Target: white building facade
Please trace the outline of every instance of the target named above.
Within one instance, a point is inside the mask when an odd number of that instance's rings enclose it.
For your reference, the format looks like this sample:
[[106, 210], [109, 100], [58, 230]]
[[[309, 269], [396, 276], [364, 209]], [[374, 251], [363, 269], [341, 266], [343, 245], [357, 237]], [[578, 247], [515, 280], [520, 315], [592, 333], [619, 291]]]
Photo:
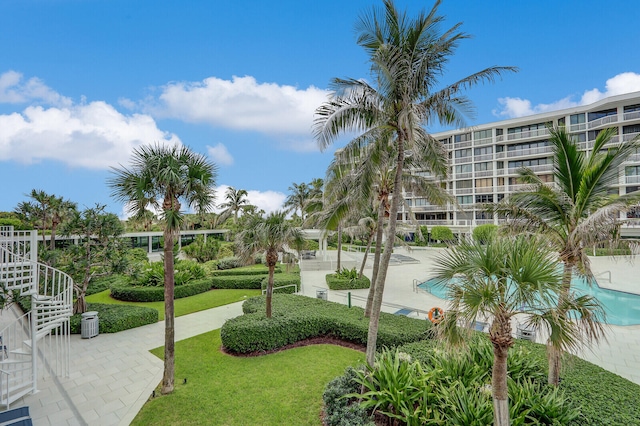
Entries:
[[[450, 176], [444, 184], [451, 195], [455, 196], [459, 207], [452, 204], [443, 207], [432, 205], [424, 198], [407, 192], [405, 197], [420, 224], [429, 227], [437, 225], [447, 225], [457, 233], [467, 233], [475, 226], [488, 223], [499, 224], [499, 219], [486, 212], [485, 203], [495, 203], [523, 188], [518, 181], [518, 168], [527, 167], [552, 185], [553, 179], [552, 148], [548, 142], [549, 134], [548, 126], [564, 125], [579, 143], [581, 150], [590, 151], [599, 132], [606, 128], [617, 127], [617, 134], [607, 146], [633, 139], [640, 134], [640, 92], [606, 98], [589, 105], [496, 122], [467, 128], [433, 134], [434, 138], [440, 141], [449, 149]], [[618, 183], [612, 190], [622, 195], [640, 189], [640, 152], [635, 152], [620, 169]], [[640, 236], [640, 208], [633, 208], [627, 216], [631, 220], [623, 234]], [[403, 210], [400, 217], [405, 221], [409, 221], [409, 211]]]

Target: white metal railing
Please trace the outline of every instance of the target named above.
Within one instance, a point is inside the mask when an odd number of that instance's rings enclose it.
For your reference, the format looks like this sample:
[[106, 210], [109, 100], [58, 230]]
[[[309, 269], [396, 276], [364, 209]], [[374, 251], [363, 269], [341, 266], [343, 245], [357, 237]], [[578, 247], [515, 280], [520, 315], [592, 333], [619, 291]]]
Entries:
[[[22, 295], [31, 295], [31, 311], [20, 317], [0, 331], [0, 369], [9, 373], [6, 377], [8, 385], [6, 393], [0, 394], [0, 401], [5, 401], [7, 409], [10, 403], [28, 393], [37, 391], [37, 380], [39, 369], [38, 354], [42, 354], [43, 362], [41, 366], [42, 373], [61, 374], [69, 375], [70, 328], [69, 319], [72, 313], [72, 301], [73, 281], [68, 275], [54, 268], [37, 262], [37, 231], [15, 231], [10, 227], [0, 227], [0, 281], [9, 291], [16, 290]], [[0, 385], [0, 392], [5, 392], [4, 387]], [[51, 335], [52, 330], [56, 330], [55, 336]]]
[[545, 147], [534, 148], [526, 149], [519, 149], [515, 150], [507, 151], [507, 157], [510, 158], [521, 156], [526, 156], [543, 154], [550, 153], [554, 150], [550, 145]]
[[486, 138], [485, 138], [474, 140], [474, 145], [477, 146], [491, 144], [493, 141], [494, 140], [490, 137]]
[[480, 171], [476, 171], [475, 174], [476, 177], [493, 176], [494, 172], [494, 170], [482, 170]]
[[630, 176], [625, 176], [625, 183], [628, 184], [633, 184], [640, 183], [640, 175], [632, 175]]
[[539, 129], [522, 132], [515, 133], [511, 133], [507, 134], [507, 140], [511, 141], [512, 140], [517, 140], [531, 138], [535, 137], [546, 136], [550, 134], [549, 130], [545, 128], [541, 128], [543, 129]]
[[638, 154], [633, 154], [628, 156], [626, 160], [626, 163], [629, 163], [640, 162], [640, 153], [636, 153]]
[[460, 195], [465, 194], [469, 194], [473, 193], [473, 188], [456, 188], [455, 190], [455, 194]]
[[456, 173], [456, 179], [463, 179], [470, 178], [474, 175], [473, 174], [472, 172], [466, 172], [462, 173]]
[[474, 160], [477, 162], [482, 161], [488, 161], [493, 160], [493, 153], [489, 154], [478, 155], [474, 156]]
[[640, 119], [640, 111], [634, 111], [632, 112], [624, 113], [623, 118], [626, 122], [626, 120], [631, 120]]
[[618, 116], [616, 113], [615, 115], [611, 115], [594, 120], [588, 122], [588, 128], [590, 129], [612, 123], [618, 122]]
[[475, 188], [475, 192], [479, 194], [484, 193], [493, 193], [493, 187], [477, 187], [479, 188]]
[[586, 123], [580, 123], [576, 124], [573, 124], [569, 126], [569, 131], [572, 132], [576, 132], [586, 130]]
[[[542, 164], [544, 165], [525, 166], [525, 168], [529, 169], [534, 172], [540, 172], [553, 171], [553, 164]], [[516, 174], [518, 170], [522, 168], [523, 167], [509, 167], [509, 174]]]
[[456, 149], [466, 148], [471, 146], [473, 142], [469, 141], [465, 141], [463, 142], [454, 143], [453, 147], [454, 151]]
[[623, 141], [626, 142], [632, 140], [640, 135], [640, 133], [638, 132], [633, 133], [623, 134], [622, 137]]
[[472, 158], [471, 156], [466, 156], [468, 157], [459, 157], [454, 159], [454, 164], [464, 163], [471, 162]]

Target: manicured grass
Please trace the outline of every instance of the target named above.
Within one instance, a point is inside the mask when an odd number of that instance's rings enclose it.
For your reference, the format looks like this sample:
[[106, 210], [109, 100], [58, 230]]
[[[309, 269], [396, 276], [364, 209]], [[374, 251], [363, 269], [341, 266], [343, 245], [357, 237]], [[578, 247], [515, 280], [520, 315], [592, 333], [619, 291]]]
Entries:
[[[364, 364], [365, 354], [354, 350], [331, 345], [319, 345], [296, 348], [260, 357], [234, 357], [220, 352], [221, 341], [219, 329], [176, 343], [176, 387], [172, 394], [154, 398], [147, 402], [131, 425], [321, 425], [320, 417], [323, 390], [326, 384], [335, 377], [343, 373], [346, 366]], [[155, 355], [162, 357], [163, 347], [152, 350]], [[187, 384], [183, 384], [184, 377], [188, 379]]]
[[[218, 290], [212, 290], [192, 296], [184, 298], [176, 299], [174, 303], [176, 317], [220, 306], [244, 300], [250, 297], [261, 295], [261, 290], [249, 290], [245, 289], [235, 290], [220, 289]], [[121, 301], [111, 298], [109, 289], [87, 297], [87, 302], [94, 303], [129, 305], [141, 306], [156, 309], [159, 314], [159, 321], [164, 320], [164, 302], [129, 302]]]

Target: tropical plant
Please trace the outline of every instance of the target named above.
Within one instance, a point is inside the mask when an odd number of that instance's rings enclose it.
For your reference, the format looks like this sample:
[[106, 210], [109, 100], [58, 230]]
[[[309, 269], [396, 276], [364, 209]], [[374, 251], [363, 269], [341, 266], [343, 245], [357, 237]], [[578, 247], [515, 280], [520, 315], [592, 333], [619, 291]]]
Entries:
[[95, 207], [86, 209], [82, 212], [75, 211], [73, 215], [63, 225], [61, 229], [62, 234], [66, 236], [79, 236], [77, 243], [69, 246], [63, 252], [60, 267], [74, 279], [74, 290], [76, 294], [76, 300], [74, 304], [74, 313], [84, 313], [87, 309], [87, 304], [85, 298], [88, 286], [96, 278], [114, 273], [124, 272], [128, 262], [124, 240], [118, 237], [124, 232], [124, 227], [117, 216], [111, 213], [105, 213], [105, 205], [96, 205]]
[[[508, 349], [513, 345], [511, 320], [517, 313], [520, 321], [546, 331], [564, 336], [564, 342], [573, 342], [580, 334], [582, 325], [587, 324], [595, 329], [602, 329], [602, 325], [595, 320], [603, 318], [604, 310], [592, 296], [565, 297], [567, 312], [572, 312], [572, 318], [554, 315], [555, 301], [562, 288], [562, 277], [560, 269], [548, 246], [542, 239], [521, 236], [513, 238], [495, 238], [485, 245], [478, 243], [463, 243], [436, 259], [435, 277], [447, 286], [447, 295], [450, 300], [450, 308], [437, 328], [438, 333], [453, 345], [460, 344], [470, 337], [471, 327], [477, 320], [490, 320], [489, 338], [493, 346], [493, 360], [491, 388], [494, 411], [494, 422], [496, 426], [509, 425], [507, 366]], [[460, 327], [465, 323], [470, 327]]]
[[219, 205], [220, 208], [225, 209], [221, 212], [221, 216], [227, 217], [228, 215], [233, 214], [234, 220], [236, 224], [238, 222], [239, 212], [243, 210], [249, 206], [248, 193], [246, 190], [242, 189], [237, 190], [233, 187], [228, 187], [225, 196], [225, 200], [227, 201]]
[[286, 198], [283, 206], [288, 209], [287, 212], [300, 212], [300, 217], [304, 223], [305, 217], [305, 209], [308, 201], [310, 197], [310, 189], [308, 185], [304, 182], [299, 184], [294, 183], [287, 189], [291, 192]]
[[472, 232], [472, 236], [474, 240], [479, 242], [482, 244], [486, 244], [494, 236], [498, 229], [498, 226], [494, 224], [484, 224], [478, 226], [474, 228]]
[[279, 253], [284, 253], [286, 246], [302, 246], [304, 239], [300, 229], [293, 227], [285, 218], [286, 212], [282, 211], [277, 211], [269, 214], [266, 218], [256, 217], [248, 224], [248, 227], [239, 233], [236, 238], [236, 247], [241, 258], [247, 263], [252, 260], [257, 253], [265, 253], [265, 263], [268, 268], [268, 280], [266, 292], [266, 317], [271, 319], [272, 309], [272, 302], [274, 279], [274, 272], [278, 259]]
[[454, 237], [453, 233], [449, 227], [443, 226], [433, 226], [431, 232], [431, 239], [438, 241], [450, 242], [453, 241]]
[[[509, 199], [496, 205], [496, 212], [508, 218], [507, 224], [513, 233], [533, 232], [543, 234], [553, 245], [563, 265], [563, 289], [558, 298], [559, 315], [567, 316], [569, 312], [561, 310], [559, 306], [566, 306], [564, 299], [569, 297], [574, 270], [593, 281], [593, 276], [589, 266], [586, 248], [602, 244], [615, 245], [619, 240], [620, 213], [640, 200], [640, 191], [620, 196], [611, 195], [610, 188], [618, 182], [619, 169], [623, 162], [640, 147], [640, 139], [638, 138], [611, 146], [610, 142], [616, 131], [612, 128], [603, 130], [597, 135], [592, 151], [588, 153], [580, 150], [577, 140], [572, 137], [563, 126], [551, 128], [549, 141], [553, 150], [554, 184], [546, 183], [530, 169], [520, 169], [519, 179], [530, 186], [530, 190], [512, 194]], [[559, 333], [552, 333], [548, 340], [549, 358], [549, 383], [557, 385], [559, 381], [564, 337]], [[588, 341], [602, 337], [600, 328], [586, 328], [584, 338]]]
[[51, 251], [55, 249], [55, 243], [56, 231], [59, 225], [66, 219], [72, 216], [77, 207], [76, 203], [70, 201], [52, 194], [47, 194], [45, 191], [33, 189], [29, 195], [32, 201], [20, 202], [16, 208], [16, 213], [26, 221], [32, 223], [36, 229], [41, 230], [43, 245], [45, 245], [45, 230], [51, 229], [50, 246]]
[[[401, 194], [401, 176], [404, 171], [405, 151], [411, 149], [417, 140], [422, 140], [426, 143], [436, 143], [423, 128], [438, 119], [442, 124], [459, 124], [463, 122], [460, 111], [468, 110], [469, 101], [460, 94], [461, 89], [489, 80], [512, 68], [491, 67], [437, 90], [439, 79], [444, 73], [444, 67], [460, 41], [468, 36], [458, 30], [460, 23], [443, 32], [438, 29], [443, 17], [437, 15], [438, 0], [428, 14], [421, 13], [414, 20], [397, 10], [392, 0], [384, 0], [384, 10], [374, 10], [360, 19], [356, 27], [358, 34], [358, 44], [364, 48], [369, 56], [373, 80], [375, 87], [363, 80], [349, 79], [334, 79], [332, 83], [333, 92], [329, 100], [316, 110], [315, 136], [322, 150], [334, 142], [343, 132], [363, 131], [368, 143], [385, 143], [391, 141], [396, 147], [396, 161], [393, 194]], [[374, 303], [370, 319], [370, 336], [367, 345], [367, 361], [371, 366], [374, 361], [379, 315], [383, 291], [394, 239], [388, 238], [376, 280]], [[393, 196], [389, 212], [389, 224], [388, 235], [396, 235], [396, 219], [401, 196]]]
[[174, 244], [179, 237], [183, 214], [181, 210], [181, 201], [199, 213], [205, 212], [213, 205], [216, 166], [204, 156], [194, 152], [187, 147], [178, 145], [166, 146], [157, 144], [142, 146], [133, 150], [130, 168], [113, 169], [115, 176], [108, 181], [114, 198], [128, 206], [129, 211], [135, 215], [144, 212], [148, 205], [161, 212], [161, 218], [164, 229], [163, 234], [164, 242], [163, 246], [165, 309], [165, 332], [164, 371], [161, 392], [165, 394], [172, 392], [174, 385], [175, 320], [174, 315]]
[[202, 235], [198, 235], [194, 242], [186, 246], [182, 247], [182, 251], [185, 255], [202, 263], [216, 259], [220, 248], [220, 242], [215, 238], [210, 236], [206, 238]]

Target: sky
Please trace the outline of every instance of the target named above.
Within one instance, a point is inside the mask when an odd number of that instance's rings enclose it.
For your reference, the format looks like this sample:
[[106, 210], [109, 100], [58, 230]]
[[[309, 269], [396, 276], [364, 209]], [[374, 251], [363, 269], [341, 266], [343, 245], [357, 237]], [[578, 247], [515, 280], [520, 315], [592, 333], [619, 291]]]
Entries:
[[[111, 197], [107, 182], [116, 167], [128, 166], [132, 151], [141, 145], [181, 143], [208, 157], [217, 167], [217, 203], [223, 203], [228, 186], [249, 191], [249, 201], [268, 212], [280, 209], [292, 185], [324, 176], [335, 150], [346, 143], [346, 136], [322, 152], [312, 137], [314, 110], [327, 99], [331, 78], [370, 78], [366, 53], [356, 43], [356, 22], [360, 16], [382, 6], [382, 0], [252, 0], [134, 0], [0, 0], [0, 211], [12, 211], [35, 188], [76, 202], [81, 209], [105, 203], [108, 211], [126, 217], [126, 208]], [[461, 22], [461, 30], [471, 36], [461, 42], [440, 80], [442, 87], [489, 66], [516, 66], [520, 72], [507, 74], [493, 83], [470, 88], [465, 94], [475, 104], [475, 113], [466, 119], [469, 126], [590, 103], [611, 95], [640, 91], [640, 56], [637, 49], [637, 19], [640, 14], [640, 3], [635, 0], [601, 1], [516, 1], [506, 0], [480, 1], [444, 0], [437, 11], [444, 16], [443, 30]], [[397, 7], [411, 15], [432, 7], [432, 1], [396, 0]]]

